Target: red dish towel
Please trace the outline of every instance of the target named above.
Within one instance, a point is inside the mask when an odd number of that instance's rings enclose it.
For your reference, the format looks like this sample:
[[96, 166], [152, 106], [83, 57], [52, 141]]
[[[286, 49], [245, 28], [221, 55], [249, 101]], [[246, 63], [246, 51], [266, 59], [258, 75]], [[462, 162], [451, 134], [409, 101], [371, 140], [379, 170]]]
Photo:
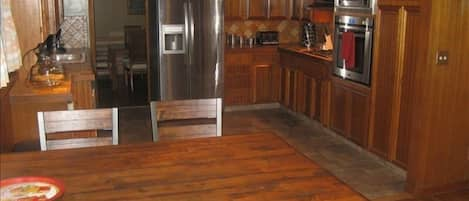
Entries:
[[345, 61], [346, 69], [353, 70], [355, 67], [355, 39], [354, 32], [344, 32], [342, 36], [342, 44], [341, 53], [342, 57]]

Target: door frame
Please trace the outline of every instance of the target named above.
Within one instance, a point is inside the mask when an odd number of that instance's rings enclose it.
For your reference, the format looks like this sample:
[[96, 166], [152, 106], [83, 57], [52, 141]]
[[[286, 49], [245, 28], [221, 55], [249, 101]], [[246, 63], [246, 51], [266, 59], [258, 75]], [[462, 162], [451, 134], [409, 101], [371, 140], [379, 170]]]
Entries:
[[[88, 16], [90, 48], [90, 60], [92, 65], [95, 72], [96, 74], [96, 43], [95, 20], [95, 11], [94, 4], [95, 0], [88, 0]], [[151, 100], [151, 90], [152, 92], [151, 83], [151, 74], [150, 76], [151, 71], [150, 54], [150, 35], [148, 27], [149, 27], [149, 13], [148, 15], [149, 1], [145, 0], [145, 22], [144, 24], [146, 33], [146, 37], [147, 59], [147, 94], [147, 98], [149, 103]]]

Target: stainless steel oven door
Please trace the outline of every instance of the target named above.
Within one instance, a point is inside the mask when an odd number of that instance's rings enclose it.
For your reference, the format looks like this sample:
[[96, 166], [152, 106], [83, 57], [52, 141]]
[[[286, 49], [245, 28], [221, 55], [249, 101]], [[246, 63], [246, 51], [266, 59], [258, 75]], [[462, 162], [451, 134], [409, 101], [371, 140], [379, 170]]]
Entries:
[[[348, 79], [357, 82], [367, 85], [370, 85], [370, 72], [371, 68], [372, 48], [372, 40], [373, 38], [372, 29], [368, 27], [359, 26], [341, 25], [336, 25], [335, 36], [334, 66], [333, 73], [338, 76], [344, 79]], [[347, 69], [345, 66], [345, 61], [341, 55], [342, 43], [342, 37], [343, 33], [348, 31], [354, 32], [355, 40], [355, 66]]]
[[375, 6], [376, 0], [335, 0], [335, 3], [336, 13], [340, 13], [345, 12], [345, 13], [350, 12], [358, 12], [369, 13], [374, 14], [375, 10]]
[[370, 3], [370, 0], [338, 0], [339, 4], [338, 5], [342, 7], [350, 7], [361, 8], [365, 8], [369, 7]]

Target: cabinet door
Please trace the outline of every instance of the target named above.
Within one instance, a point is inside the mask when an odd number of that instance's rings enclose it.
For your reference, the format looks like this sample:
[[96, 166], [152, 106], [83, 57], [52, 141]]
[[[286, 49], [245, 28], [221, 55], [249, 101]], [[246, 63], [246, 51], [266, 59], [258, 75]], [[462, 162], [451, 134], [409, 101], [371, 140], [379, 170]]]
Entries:
[[313, 0], [292, 0], [291, 6], [292, 4], [292, 9], [291, 19], [295, 20], [308, 19], [309, 17], [309, 12], [306, 8], [313, 3]]
[[290, 0], [269, 0], [269, 18], [272, 19], [287, 19], [289, 16], [290, 6]]
[[95, 92], [94, 81], [90, 80], [81, 80], [79, 81], [74, 81], [72, 85], [72, 90], [74, 106], [75, 109], [92, 109], [96, 107]]
[[303, 14], [303, 1], [305, 0], [292, 0], [292, 12], [291, 19], [296, 20], [300, 20], [302, 18]]
[[314, 8], [313, 10], [309, 12], [311, 22], [316, 23], [325, 24], [332, 23], [333, 21], [333, 17], [334, 13], [333, 9], [323, 8]]
[[248, 6], [247, 4], [248, 10], [248, 19], [267, 19], [268, 17], [267, 8], [268, 10], [268, 0], [248, 0]]
[[293, 110], [294, 111], [296, 111], [296, 89], [297, 83], [296, 79], [297, 73], [295, 70], [288, 68], [282, 68], [281, 81], [282, 85], [281, 88], [281, 102], [284, 106]]
[[392, 108], [396, 106], [394, 103], [396, 98], [395, 93], [397, 89], [396, 81], [398, 80], [397, 74], [397, 64], [399, 60], [398, 54], [399, 48], [398, 42], [394, 42], [399, 38], [399, 7], [390, 7], [385, 10], [381, 8], [380, 20], [381, 26], [379, 26], [379, 39], [375, 42], [377, 43], [375, 51], [378, 51], [377, 57], [374, 61], [373, 71], [374, 109], [374, 118], [372, 119], [371, 132], [372, 138], [370, 148], [372, 151], [386, 158], [389, 158], [392, 136], [396, 134], [393, 130], [395, 127], [395, 122], [393, 123], [398, 108]]
[[281, 82], [281, 78], [282, 70], [277, 64], [272, 66], [272, 100], [275, 102], [280, 102], [280, 96], [282, 83]]
[[369, 95], [353, 90], [349, 90], [348, 94], [351, 108], [349, 110], [351, 114], [349, 118], [350, 118], [350, 134], [351, 140], [365, 148], [368, 143], [369, 116], [369, 110], [370, 106]]
[[297, 91], [296, 98], [297, 96], [296, 105], [296, 112], [299, 112], [312, 119], [316, 118], [318, 116], [316, 111], [317, 95], [316, 96], [317, 91], [316, 86], [317, 88], [316, 80], [313, 78], [301, 72], [297, 73]]
[[252, 57], [250, 54], [240, 53], [232, 53], [230, 54], [226, 54], [225, 59], [225, 67], [224, 72], [225, 76], [224, 95], [224, 104], [229, 106], [230, 105], [244, 105], [251, 104], [252, 100], [251, 67]]
[[254, 70], [254, 74], [253, 77], [254, 81], [253, 84], [254, 84], [253, 88], [254, 92], [253, 95], [254, 103], [266, 103], [271, 102], [273, 101], [272, 96], [272, 67], [269, 65], [257, 65], [253, 66]]
[[338, 85], [334, 83], [332, 87], [331, 108], [331, 120], [330, 124], [332, 129], [342, 135], [346, 135], [346, 115], [348, 115], [346, 104], [347, 104], [346, 97], [346, 90], [342, 85]]
[[225, 20], [240, 20], [244, 18], [246, 10], [245, 12], [245, 9], [246, 1], [238, 0], [225, 0]]

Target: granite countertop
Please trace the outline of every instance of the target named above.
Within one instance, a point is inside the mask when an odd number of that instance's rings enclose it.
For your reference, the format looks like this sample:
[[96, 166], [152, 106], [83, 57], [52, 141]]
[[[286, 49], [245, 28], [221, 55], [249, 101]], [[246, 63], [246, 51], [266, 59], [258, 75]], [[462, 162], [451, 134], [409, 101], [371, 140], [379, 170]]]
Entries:
[[315, 52], [319, 52], [317, 51], [309, 51], [304, 47], [300, 45], [296, 44], [282, 44], [278, 45], [272, 45], [260, 46], [260, 45], [252, 47], [247, 46], [239, 47], [235, 47], [225, 46], [225, 52], [232, 53], [241, 52], [239, 53], [245, 52], [249, 52], [256, 51], [254, 52], [263, 51], [272, 51], [279, 50], [288, 51], [294, 53], [295, 53], [313, 58], [322, 60], [327, 62], [331, 62], [334, 60], [333, 59], [332, 55], [328, 56], [320, 55]]
[[304, 47], [296, 44], [284, 44], [279, 46], [279, 49], [282, 50], [291, 52], [307, 56], [317, 59], [323, 60], [328, 62], [332, 62], [333, 60], [333, 59], [332, 55], [328, 56], [327, 56], [320, 55], [314, 52], [319, 52], [320, 51], [308, 50]]

